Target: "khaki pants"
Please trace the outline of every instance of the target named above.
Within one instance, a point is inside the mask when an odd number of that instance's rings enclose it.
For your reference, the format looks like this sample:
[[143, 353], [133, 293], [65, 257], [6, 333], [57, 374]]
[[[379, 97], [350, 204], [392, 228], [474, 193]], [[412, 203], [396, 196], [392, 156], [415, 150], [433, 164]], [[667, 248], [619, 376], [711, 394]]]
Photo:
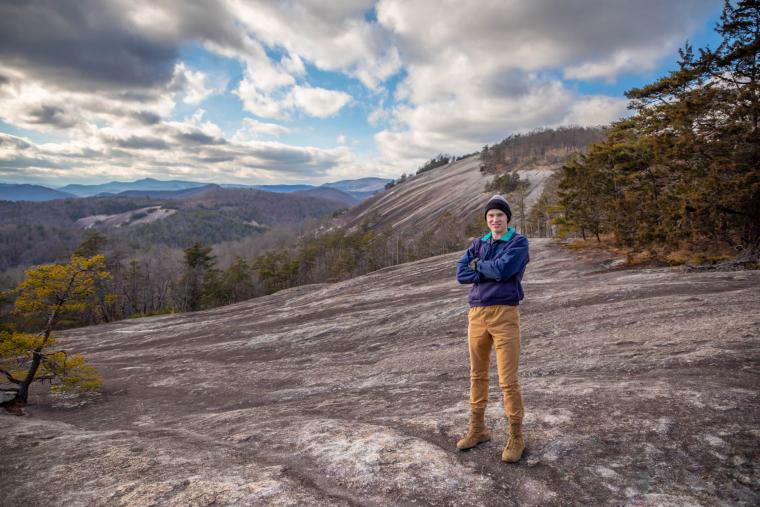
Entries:
[[473, 411], [484, 411], [487, 405], [491, 346], [496, 348], [496, 358], [499, 377], [499, 385], [502, 391], [504, 400], [504, 410], [510, 422], [522, 422], [524, 410], [520, 386], [518, 382], [518, 369], [520, 349], [520, 332], [519, 311], [517, 306], [500, 305], [482, 307], [473, 307], [469, 309], [468, 340], [470, 359], [470, 377], [471, 381], [470, 404]]

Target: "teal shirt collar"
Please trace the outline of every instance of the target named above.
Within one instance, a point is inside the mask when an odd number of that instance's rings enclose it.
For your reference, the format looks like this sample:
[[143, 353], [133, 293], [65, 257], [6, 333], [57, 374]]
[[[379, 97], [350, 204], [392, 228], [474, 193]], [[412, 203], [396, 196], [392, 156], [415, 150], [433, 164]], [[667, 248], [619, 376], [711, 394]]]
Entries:
[[[507, 232], [500, 238], [495, 241], [508, 241], [513, 237], [515, 233], [515, 229], [511, 227], [508, 227]], [[492, 234], [493, 233], [489, 232], [480, 239], [483, 241], [489, 241], [491, 238]]]

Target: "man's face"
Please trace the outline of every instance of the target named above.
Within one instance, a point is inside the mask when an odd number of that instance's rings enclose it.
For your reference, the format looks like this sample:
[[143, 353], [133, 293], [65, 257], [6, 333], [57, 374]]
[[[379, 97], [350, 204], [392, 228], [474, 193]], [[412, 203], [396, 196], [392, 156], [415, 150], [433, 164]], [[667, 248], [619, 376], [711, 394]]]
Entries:
[[507, 216], [503, 211], [496, 209], [490, 209], [486, 215], [486, 219], [488, 226], [492, 233], [501, 236], [506, 232], [507, 228], [508, 221]]

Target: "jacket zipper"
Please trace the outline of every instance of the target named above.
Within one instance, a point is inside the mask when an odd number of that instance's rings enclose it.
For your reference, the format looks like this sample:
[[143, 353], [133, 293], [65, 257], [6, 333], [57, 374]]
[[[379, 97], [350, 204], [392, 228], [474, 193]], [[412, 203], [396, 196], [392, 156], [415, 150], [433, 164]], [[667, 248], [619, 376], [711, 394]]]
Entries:
[[490, 237], [487, 243], [487, 248], [485, 258], [482, 260], [489, 260], [490, 255], [492, 248], [493, 243], [493, 239], [491, 238]]

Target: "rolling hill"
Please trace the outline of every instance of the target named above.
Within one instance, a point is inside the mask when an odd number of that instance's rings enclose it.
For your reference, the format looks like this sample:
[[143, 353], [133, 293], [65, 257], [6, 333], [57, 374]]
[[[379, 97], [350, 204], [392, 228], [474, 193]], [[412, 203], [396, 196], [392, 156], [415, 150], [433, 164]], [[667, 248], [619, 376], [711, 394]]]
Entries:
[[61, 187], [57, 190], [77, 195], [80, 197], [88, 197], [103, 193], [107, 193], [116, 194], [121, 192], [135, 190], [140, 191], [144, 190], [157, 191], [171, 191], [203, 186], [207, 184], [189, 181], [173, 180], [159, 180], [152, 178], [145, 178], [131, 182], [125, 182], [113, 181], [108, 183], [91, 185], [77, 184], [72, 184]]
[[297, 194], [327, 199], [328, 200], [332, 200], [337, 202], [348, 208], [352, 207], [362, 201], [353, 195], [339, 189], [330, 187], [322, 186], [296, 192], [299, 193]]
[[358, 201], [363, 200], [372, 195], [383, 190], [385, 184], [392, 180], [370, 177], [353, 180], [343, 180], [324, 184], [319, 186], [304, 184], [259, 185], [225, 184], [213, 184], [189, 181], [175, 180], [159, 180], [152, 178], [146, 178], [130, 182], [113, 181], [108, 183], [91, 185], [77, 184], [67, 185], [57, 190], [63, 192], [68, 196], [75, 195], [81, 197], [88, 197], [100, 195], [122, 195], [132, 197], [150, 195], [154, 197], [171, 197], [172, 193], [177, 196], [186, 195], [194, 189], [198, 190], [213, 185], [231, 189], [255, 189], [278, 193], [286, 193], [304, 191], [317, 188], [333, 188], [349, 194]]
[[141, 197], [155, 199], [171, 199], [169, 200], [183, 199], [194, 196], [213, 188], [222, 188], [218, 185], [213, 184], [176, 190], [129, 190], [116, 193], [100, 193], [95, 196], [98, 197], [118, 196], [123, 197]]
[[138, 191], [136, 196], [118, 196], [75, 198], [36, 203], [30, 202], [0, 202], [0, 271], [15, 267], [48, 262], [67, 257], [82, 240], [86, 229], [98, 230], [109, 236], [109, 242], [123, 253], [143, 249], [147, 245], [164, 245], [183, 249], [197, 240], [210, 244], [246, 237], [273, 227], [284, 226], [309, 218], [327, 217], [348, 205], [337, 197], [333, 189], [329, 198], [299, 193], [275, 193], [252, 189], [228, 189], [212, 186], [198, 193], [194, 189], [177, 191], [186, 195], [177, 199], [176, 194], [161, 198], [145, 197]]
[[38, 185], [24, 184], [8, 184], [0, 183], [0, 201], [30, 201], [35, 202], [76, 197], [71, 193], [65, 192]]

